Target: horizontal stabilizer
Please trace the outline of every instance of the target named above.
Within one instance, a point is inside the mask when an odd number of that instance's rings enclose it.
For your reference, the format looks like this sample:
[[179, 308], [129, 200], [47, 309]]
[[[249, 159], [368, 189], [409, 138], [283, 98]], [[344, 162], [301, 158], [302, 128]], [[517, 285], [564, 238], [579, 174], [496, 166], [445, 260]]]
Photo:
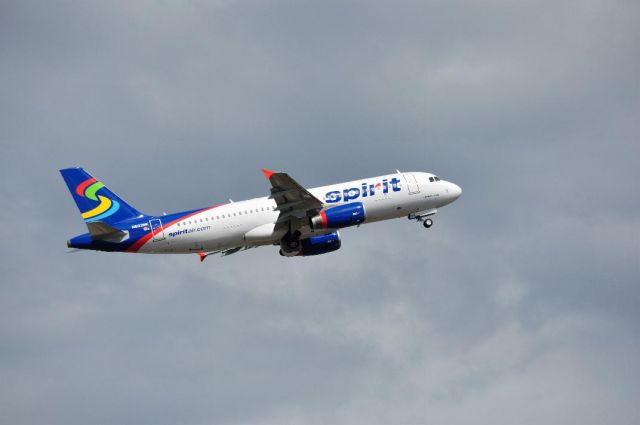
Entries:
[[103, 240], [109, 242], [114, 242], [118, 243], [128, 239], [129, 235], [128, 231], [121, 230], [114, 227], [104, 222], [98, 221], [86, 223], [91, 237], [94, 240]]

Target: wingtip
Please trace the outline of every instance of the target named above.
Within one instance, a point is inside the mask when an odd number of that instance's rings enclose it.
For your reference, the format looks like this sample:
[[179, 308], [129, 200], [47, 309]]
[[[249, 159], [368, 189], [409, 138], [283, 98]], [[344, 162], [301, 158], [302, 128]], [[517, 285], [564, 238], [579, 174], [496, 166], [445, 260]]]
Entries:
[[262, 168], [261, 170], [267, 180], [271, 179], [270, 178], [274, 173], [274, 171], [269, 170], [265, 168]]

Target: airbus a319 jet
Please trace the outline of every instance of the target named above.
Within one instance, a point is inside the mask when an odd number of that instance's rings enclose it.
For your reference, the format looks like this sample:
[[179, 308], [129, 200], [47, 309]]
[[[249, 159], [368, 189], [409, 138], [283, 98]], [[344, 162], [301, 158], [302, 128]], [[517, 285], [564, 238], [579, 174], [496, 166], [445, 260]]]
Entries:
[[208, 255], [218, 253], [224, 256], [258, 246], [279, 246], [279, 254], [287, 257], [320, 255], [338, 250], [341, 245], [340, 229], [380, 221], [404, 217], [421, 222], [426, 229], [433, 225], [432, 217], [438, 209], [456, 200], [463, 193], [459, 185], [440, 179], [434, 174], [422, 172], [401, 172], [326, 186], [306, 189], [286, 173], [261, 170], [271, 186], [269, 196], [157, 216], [143, 214], [118, 196], [81, 168], [67, 168], [60, 171], [88, 228], [88, 232], [72, 238], [66, 243], [69, 248], [115, 252], [158, 254], [198, 254], [202, 262]]

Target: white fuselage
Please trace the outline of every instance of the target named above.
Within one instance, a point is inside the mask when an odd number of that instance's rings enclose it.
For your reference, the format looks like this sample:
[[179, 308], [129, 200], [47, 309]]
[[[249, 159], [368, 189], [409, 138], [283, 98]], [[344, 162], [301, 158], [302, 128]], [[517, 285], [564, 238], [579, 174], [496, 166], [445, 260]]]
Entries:
[[[277, 245], [284, 234], [275, 230], [275, 224], [280, 214], [274, 200], [268, 196], [211, 207], [177, 221], [162, 223], [163, 229], [143, 245], [138, 252], [145, 253], [185, 253], [222, 251], [242, 246]], [[351, 202], [362, 202], [366, 212], [366, 223], [402, 217], [420, 212], [439, 208], [452, 202], [460, 196], [461, 190], [457, 185], [443, 180], [434, 180], [435, 176], [429, 173], [415, 172], [411, 173], [397, 173], [309, 189], [310, 193], [323, 202], [325, 209]], [[336, 229], [325, 229], [317, 232], [306, 226], [303, 230], [303, 235], [327, 233]]]

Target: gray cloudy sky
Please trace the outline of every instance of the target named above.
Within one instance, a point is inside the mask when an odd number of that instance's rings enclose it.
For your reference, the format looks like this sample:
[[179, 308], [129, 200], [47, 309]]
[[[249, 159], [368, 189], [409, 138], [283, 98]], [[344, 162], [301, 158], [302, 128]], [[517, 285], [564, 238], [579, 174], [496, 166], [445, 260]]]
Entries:
[[[5, 225], [0, 244], [0, 424], [476, 424], [640, 424], [640, 166], [640, 2], [622, 1], [314, 1], [216, 1], [60, 2], [0, 1], [0, 218]], [[283, 259], [271, 247], [199, 263], [195, 255], [170, 257], [67, 252], [65, 241], [85, 229], [57, 169], [82, 165], [140, 209], [151, 214], [264, 195], [269, 189], [258, 169], [263, 166], [289, 172], [305, 185], [314, 186], [402, 169], [432, 171], [463, 186], [464, 196], [439, 214], [431, 231], [404, 219], [344, 231], [341, 251], [317, 258]]]

